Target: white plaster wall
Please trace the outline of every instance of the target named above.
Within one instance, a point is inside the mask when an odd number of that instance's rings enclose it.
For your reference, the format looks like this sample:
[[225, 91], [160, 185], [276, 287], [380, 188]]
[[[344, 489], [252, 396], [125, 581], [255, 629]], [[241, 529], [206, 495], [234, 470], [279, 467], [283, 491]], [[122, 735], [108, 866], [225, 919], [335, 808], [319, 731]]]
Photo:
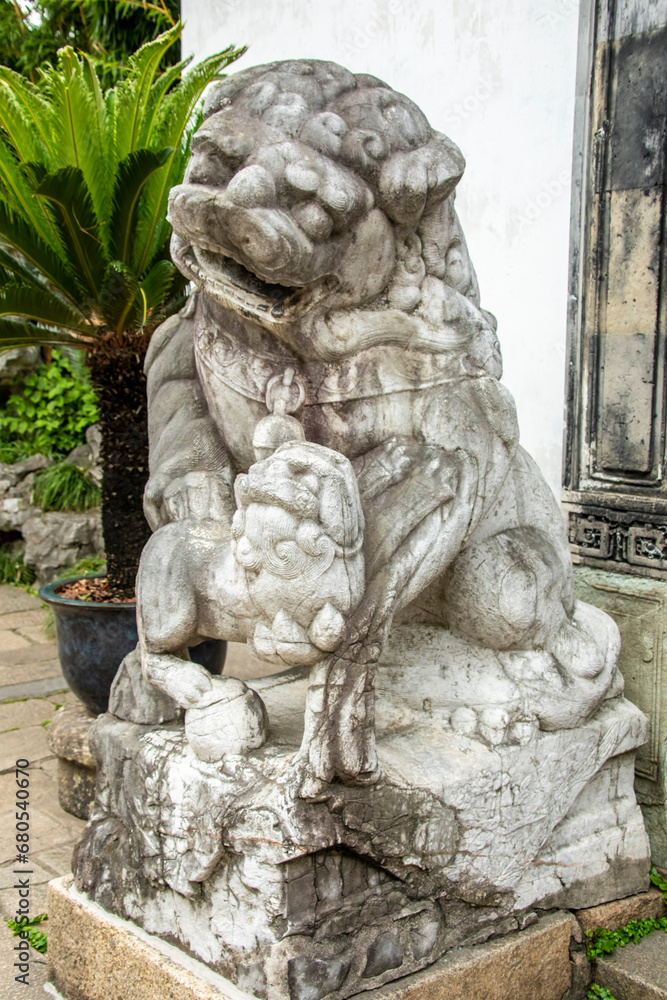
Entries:
[[335, 60], [351, 70], [375, 74], [419, 104], [433, 126], [447, 133], [461, 148], [469, 164], [458, 192], [458, 209], [480, 281], [483, 305], [497, 315], [505, 365], [504, 381], [516, 397], [523, 443], [536, 459], [558, 496], [560, 492], [564, 394], [570, 187], [579, 0], [181, 0], [185, 26], [183, 51], [201, 57], [232, 43], [250, 45], [238, 68], [280, 59], [311, 57]]

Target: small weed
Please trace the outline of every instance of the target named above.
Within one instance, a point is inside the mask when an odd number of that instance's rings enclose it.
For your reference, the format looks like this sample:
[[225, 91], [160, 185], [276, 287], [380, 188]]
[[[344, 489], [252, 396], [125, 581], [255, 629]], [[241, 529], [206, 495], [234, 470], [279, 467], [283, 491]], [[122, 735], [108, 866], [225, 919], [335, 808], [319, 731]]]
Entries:
[[592, 983], [587, 994], [587, 1000], [616, 1000], [613, 996], [606, 988], [602, 987], [595, 983]]
[[33, 502], [44, 511], [60, 511], [83, 512], [99, 505], [101, 497], [100, 488], [93, 483], [87, 470], [66, 462], [61, 462], [37, 472], [33, 492]]
[[609, 954], [631, 942], [637, 944], [645, 937], [657, 930], [667, 931], [667, 917], [630, 920], [626, 925], [614, 931], [601, 928], [586, 932], [587, 946], [587, 956], [590, 962], [600, 957]]
[[51, 640], [55, 640], [57, 636], [57, 632], [54, 611], [45, 605], [41, 605], [45, 611], [45, 614], [43, 624], [43, 629], [47, 638]]
[[23, 932], [27, 932], [30, 945], [38, 952], [44, 954], [47, 950], [47, 936], [46, 932], [38, 930], [38, 926], [47, 919], [47, 914], [43, 913], [28, 920], [20, 923], [13, 919], [6, 920], [6, 925], [16, 937]]
[[47, 720], [42, 721], [40, 725], [43, 727], [45, 727], [50, 724], [52, 720], [51, 719], [47, 719]]

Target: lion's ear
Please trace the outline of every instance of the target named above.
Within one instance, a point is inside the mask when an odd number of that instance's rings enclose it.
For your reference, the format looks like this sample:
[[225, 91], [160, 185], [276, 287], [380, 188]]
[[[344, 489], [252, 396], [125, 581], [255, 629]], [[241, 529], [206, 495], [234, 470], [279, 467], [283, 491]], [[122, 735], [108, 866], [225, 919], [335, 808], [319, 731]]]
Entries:
[[413, 227], [417, 225], [425, 208], [448, 197], [461, 179], [465, 168], [465, 160], [459, 149], [451, 140], [441, 133], [434, 133], [430, 141], [416, 149], [394, 153], [383, 165], [379, 182], [379, 203], [388, 216], [397, 223]]

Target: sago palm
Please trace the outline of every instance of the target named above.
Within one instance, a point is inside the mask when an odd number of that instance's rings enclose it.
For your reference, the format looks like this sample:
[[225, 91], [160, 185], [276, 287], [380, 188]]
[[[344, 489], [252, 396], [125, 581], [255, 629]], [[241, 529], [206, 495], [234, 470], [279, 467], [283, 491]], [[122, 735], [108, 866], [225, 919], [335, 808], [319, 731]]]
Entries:
[[43, 70], [36, 86], [5, 67], [0, 67], [0, 349], [29, 345], [73, 345], [84, 349], [100, 402], [103, 464], [102, 517], [110, 590], [127, 593], [133, 590], [138, 558], [148, 533], [142, 512], [142, 493], [147, 474], [147, 439], [143, 359], [152, 330], [183, 302], [184, 282], [169, 259], [170, 226], [165, 219], [169, 189], [182, 179], [191, 134], [197, 124], [196, 106], [206, 85], [245, 50], [230, 47], [184, 72], [190, 59], [161, 70], [162, 57], [181, 35], [180, 23], [134, 53], [122, 82], [103, 94], [91, 60], [69, 48], [61, 49], [56, 67]]

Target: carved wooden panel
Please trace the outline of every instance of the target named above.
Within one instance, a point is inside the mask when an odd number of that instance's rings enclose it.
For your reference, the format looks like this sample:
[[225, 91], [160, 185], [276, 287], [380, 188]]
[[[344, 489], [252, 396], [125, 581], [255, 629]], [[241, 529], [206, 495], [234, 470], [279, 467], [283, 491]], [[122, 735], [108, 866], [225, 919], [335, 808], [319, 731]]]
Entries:
[[667, 480], [665, 469], [667, 398], [665, 387], [666, 307], [665, 201], [667, 114], [667, 4], [662, 0], [649, 4], [634, 0], [598, 0], [592, 26], [583, 166], [571, 281], [570, 373], [564, 502], [568, 511], [571, 547], [576, 562], [659, 578], [667, 577]]

